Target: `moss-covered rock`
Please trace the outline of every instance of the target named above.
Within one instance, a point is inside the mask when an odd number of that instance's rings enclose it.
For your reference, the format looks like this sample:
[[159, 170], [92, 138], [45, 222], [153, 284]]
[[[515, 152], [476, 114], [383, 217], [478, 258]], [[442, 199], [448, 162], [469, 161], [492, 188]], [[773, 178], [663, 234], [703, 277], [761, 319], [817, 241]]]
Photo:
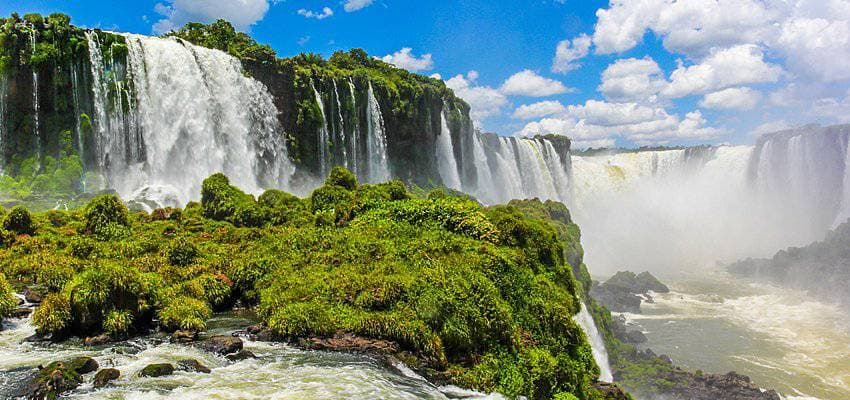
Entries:
[[153, 364], [145, 366], [140, 372], [139, 375], [141, 377], [158, 377], [170, 375], [174, 373], [175, 368], [172, 364], [166, 363], [161, 363], [157, 364]]
[[101, 388], [105, 386], [110, 382], [116, 380], [120, 377], [120, 371], [116, 369], [112, 368], [106, 368], [99, 371], [95, 375], [93, 379], [93, 384], [94, 388]]

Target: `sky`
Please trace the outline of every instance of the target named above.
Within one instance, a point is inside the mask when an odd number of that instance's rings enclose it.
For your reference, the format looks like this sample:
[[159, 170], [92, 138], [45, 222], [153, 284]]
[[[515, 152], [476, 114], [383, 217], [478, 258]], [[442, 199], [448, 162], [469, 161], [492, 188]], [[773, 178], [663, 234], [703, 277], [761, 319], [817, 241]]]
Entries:
[[137, 0], [133, 1], [75, 0], [0, 0], [0, 14], [65, 12], [79, 26], [145, 34], [161, 34], [191, 21], [210, 22], [223, 17], [260, 42], [269, 44], [283, 57], [309, 51], [327, 56], [336, 51], [358, 47], [401, 68], [442, 79], [472, 106], [472, 116], [480, 130], [505, 135], [559, 134], [569, 136], [577, 147], [752, 143], [760, 134], [811, 123], [833, 124], [850, 122], [850, 0], [450, 0], [428, 1], [394, 0]]

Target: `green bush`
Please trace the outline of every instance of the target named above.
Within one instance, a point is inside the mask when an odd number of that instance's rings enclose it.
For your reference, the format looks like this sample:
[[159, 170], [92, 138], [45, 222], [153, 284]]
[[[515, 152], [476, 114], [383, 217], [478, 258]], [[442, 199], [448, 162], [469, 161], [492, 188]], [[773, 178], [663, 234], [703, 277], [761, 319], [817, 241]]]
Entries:
[[357, 178], [353, 173], [345, 168], [337, 166], [331, 170], [329, 175], [325, 182], [325, 185], [330, 186], [339, 186], [348, 190], [354, 190], [357, 186]]
[[166, 252], [168, 260], [171, 265], [185, 267], [193, 263], [200, 253], [196, 245], [185, 238], [177, 238], [167, 248]]
[[18, 300], [14, 295], [14, 291], [3, 274], [0, 274], [0, 319], [5, 318], [10, 316], [17, 306]]
[[111, 336], [118, 337], [122, 336], [128, 333], [133, 323], [133, 316], [128, 310], [112, 310], [105, 316], [103, 324], [104, 331]]
[[59, 334], [69, 329], [73, 319], [70, 302], [67, 297], [62, 294], [56, 293], [51, 293], [46, 296], [41, 304], [33, 313], [33, 323], [36, 327], [36, 332], [43, 335], [50, 334]]
[[110, 236], [122, 227], [129, 227], [129, 221], [128, 210], [122, 201], [116, 195], [104, 195], [95, 198], [89, 202], [85, 209], [86, 231], [91, 234]]
[[204, 180], [202, 187], [202, 205], [205, 217], [220, 221], [227, 221], [237, 226], [254, 227], [261, 227], [266, 223], [269, 217], [265, 209], [257, 204], [253, 197], [230, 185], [229, 179], [225, 175], [218, 173]]
[[20, 206], [16, 206], [11, 209], [9, 213], [5, 218], [3, 225], [4, 229], [19, 234], [34, 235], [36, 231], [35, 225], [33, 221], [32, 216], [26, 207]]
[[180, 297], [171, 300], [168, 304], [158, 312], [159, 319], [164, 329], [171, 331], [177, 330], [202, 331], [206, 328], [206, 321], [210, 318], [212, 314], [208, 305], [203, 301], [188, 297]]

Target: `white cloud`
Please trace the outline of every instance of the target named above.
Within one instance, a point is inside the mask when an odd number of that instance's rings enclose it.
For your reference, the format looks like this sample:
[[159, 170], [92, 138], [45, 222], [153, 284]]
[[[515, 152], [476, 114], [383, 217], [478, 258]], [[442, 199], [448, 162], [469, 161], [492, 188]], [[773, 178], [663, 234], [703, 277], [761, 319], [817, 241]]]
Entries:
[[501, 88], [502, 93], [509, 95], [536, 97], [543, 97], [566, 93], [572, 90], [560, 82], [547, 78], [545, 78], [530, 70], [524, 70], [509, 77], [503, 84]]
[[786, 55], [787, 63], [795, 70], [808, 76], [825, 82], [850, 80], [850, 67], [846, 64], [850, 57], [850, 20], [829, 20], [821, 18], [796, 18], [790, 20], [783, 25], [781, 34], [778, 41], [778, 46]]
[[343, 7], [346, 12], [353, 12], [358, 11], [371, 5], [374, 3], [374, 0], [346, 0]]
[[475, 71], [470, 71], [466, 76], [458, 75], [446, 81], [446, 85], [455, 92], [456, 95], [466, 101], [471, 106], [471, 118], [478, 124], [485, 118], [500, 114], [502, 110], [508, 103], [506, 96], [499, 91], [491, 87], [485, 86], [476, 86], [475, 83], [479, 74]]
[[324, 7], [321, 11], [314, 11], [305, 9], [301, 9], [297, 10], [297, 14], [302, 16], [306, 18], [321, 20], [325, 19], [334, 15], [334, 13], [332, 9], [328, 7]]
[[679, 98], [694, 94], [699, 94], [739, 85], [756, 83], [775, 82], [779, 80], [782, 70], [779, 66], [765, 62], [762, 50], [754, 45], [740, 45], [729, 48], [715, 51], [699, 64], [686, 67], [680, 63], [679, 67], [673, 71], [670, 77], [670, 83], [661, 93], [670, 98]]
[[792, 128], [792, 125], [784, 120], [780, 120], [778, 121], [773, 121], [762, 124], [756, 127], [752, 133], [752, 136], [757, 137], [761, 136], [765, 134], [773, 133]]
[[232, 23], [239, 30], [247, 30], [253, 25], [264, 18], [270, 7], [269, 0], [169, 0], [165, 3], [157, 3], [154, 8], [155, 12], [164, 17], [153, 24], [153, 31], [158, 34], [166, 33], [180, 28], [188, 22], [197, 22], [208, 23], [220, 19], [225, 19]]
[[603, 72], [601, 78], [602, 82], [598, 89], [608, 100], [620, 102], [655, 102], [657, 94], [667, 85], [663, 72], [656, 62], [650, 56], [642, 59], [631, 58], [627, 59], [621, 59], [610, 65]]
[[522, 105], [515, 110], [512, 117], [516, 119], [528, 120], [562, 113], [566, 111], [566, 107], [558, 101], [544, 101], [526, 105]]
[[556, 54], [553, 62], [552, 71], [558, 73], [565, 73], [579, 68], [580, 66], [577, 61], [587, 56], [592, 42], [591, 37], [585, 34], [583, 34], [571, 40], [566, 40], [562, 41], [557, 45]]
[[567, 136], [579, 143], [600, 145], [606, 143], [612, 143], [616, 138], [621, 137], [639, 144], [661, 144], [677, 140], [706, 140], [716, 138], [727, 133], [723, 130], [707, 126], [707, 122], [699, 111], [687, 113], [684, 118], [667, 113], [663, 108], [645, 106], [634, 103], [610, 103], [602, 101], [591, 100], [582, 105], [571, 105], [563, 115], [546, 118], [526, 124], [517, 134], [527, 136], [542, 134], [558, 134]]
[[433, 69], [433, 62], [431, 54], [423, 54], [420, 58], [414, 55], [411, 48], [406, 47], [390, 55], [386, 55], [380, 59], [385, 62], [392, 64], [400, 68], [406, 69], [413, 72], [425, 71]]
[[747, 87], [742, 87], [738, 88], [731, 88], [707, 94], [699, 103], [700, 107], [714, 109], [739, 110], [751, 110], [759, 103], [762, 97], [760, 92]]

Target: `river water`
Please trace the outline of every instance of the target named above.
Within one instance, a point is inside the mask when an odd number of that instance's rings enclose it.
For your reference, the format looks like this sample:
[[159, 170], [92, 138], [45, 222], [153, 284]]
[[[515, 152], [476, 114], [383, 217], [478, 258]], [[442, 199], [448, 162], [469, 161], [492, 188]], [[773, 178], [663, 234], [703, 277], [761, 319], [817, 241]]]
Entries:
[[[439, 387], [432, 385], [403, 366], [389, 367], [382, 362], [364, 355], [299, 350], [285, 344], [245, 341], [245, 348], [257, 354], [256, 359], [233, 362], [186, 345], [170, 344], [160, 338], [150, 337], [101, 348], [86, 348], [75, 342], [57, 345], [25, 343], [24, 339], [35, 332], [29, 320], [13, 319], [4, 321], [0, 339], [0, 398], [8, 398], [10, 387], [34, 367], [79, 356], [91, 356], [104, 368], [115, 368], [121, 371], [121, 377], [104, 388], [95, 390], [91, 383], [92, 374], [86, 375], [86, 383], [76, 390], [62, 396], [66, 399], [186, 400], [199, 399], [281, 400], [286, 399], [308, 400], [313, 399], [436, 399], [460, 398], [501, 399], [496, 395], [485, 395], [452, 387]], [[178, 372], [170, 376], [155, 378], [141, 378], [137, 375], [147, 364], [168, 362], [174, 364], [181, 359], [196, 359], [213, 371], [209, 374]], [[247, 317], [227, 314], [211, 320], [209, 334], [226, 334], [253, 322]]]
[[832, 305], [814, 301], [803, 292], [757, 283], [740, 281], [723, 272], [709, 271], [696, 276], [662, 277], [671, 288], [671, 293], [653, 295], [655, 303], [643, 303], [641, 314], [624, 314], [632, 329], [638, 328], [646, 334], [649, 342], [644, 345], [657, 353], [669, 355], [676, 364], [692, 371], [699, 369], [711, 373], [734, 371], [749, 376], [761, 387], [776, 390], [789, 399], [850, 400], [850, 328], [846, 311]]

